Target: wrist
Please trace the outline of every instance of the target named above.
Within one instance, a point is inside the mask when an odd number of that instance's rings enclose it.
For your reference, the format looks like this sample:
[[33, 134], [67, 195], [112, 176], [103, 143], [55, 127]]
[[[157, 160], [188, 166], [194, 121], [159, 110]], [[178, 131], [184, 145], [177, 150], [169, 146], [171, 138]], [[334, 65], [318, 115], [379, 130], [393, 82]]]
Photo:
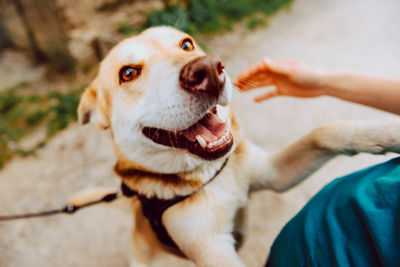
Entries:
[[340, 94], [340, 89], [343, 88], [343, 83], [345, 79], [345, 73], [338, 71], [326, 71], [322, 73], [321, 74], [321, 88], [323, 88], [323, 94], [329, 96], [338, 97], [338, 94]]

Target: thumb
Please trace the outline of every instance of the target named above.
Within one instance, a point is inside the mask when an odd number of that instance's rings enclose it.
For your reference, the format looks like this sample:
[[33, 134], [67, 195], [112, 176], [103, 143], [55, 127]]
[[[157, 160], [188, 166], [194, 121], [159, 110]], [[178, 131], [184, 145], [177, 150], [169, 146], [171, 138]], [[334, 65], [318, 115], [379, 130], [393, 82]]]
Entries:
[[258, 103], [274, 97], [278, 96], [279, 94], [276, 88], [264, 94], [255, 98], [254, 101]]
[[264, 61], [265, 64], [269, 70], [275, 73], [284, 75], [290, 73], [290, 72], [293, 67], [293, 66], [298, 64], [299, 63], [293, 60], [289, 60], [279, 59], [273, 60], [269, 58], [265, 58]]

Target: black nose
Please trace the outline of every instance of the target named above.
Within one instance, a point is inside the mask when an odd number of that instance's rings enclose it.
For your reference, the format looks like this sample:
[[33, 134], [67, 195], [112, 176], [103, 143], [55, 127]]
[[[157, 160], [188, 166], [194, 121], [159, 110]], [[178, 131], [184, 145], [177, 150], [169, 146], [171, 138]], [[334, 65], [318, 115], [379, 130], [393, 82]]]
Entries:
[[195, 59], [187, 63], [181, 70], [179, 79], [181, 87], [187, 91], [193, 93], [202, 93], [207, 94], [211, 96], [218, 96], [223, 89], [225, 82], [225, 75], [223, 71], [224, 67], [222, 62], [211, 56], [204, 56]]

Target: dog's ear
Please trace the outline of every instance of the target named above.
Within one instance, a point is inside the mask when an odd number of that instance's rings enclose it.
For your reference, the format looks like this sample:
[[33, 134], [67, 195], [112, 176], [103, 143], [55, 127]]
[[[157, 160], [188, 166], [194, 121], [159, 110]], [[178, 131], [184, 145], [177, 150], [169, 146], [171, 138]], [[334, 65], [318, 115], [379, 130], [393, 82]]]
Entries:
[[107, 119], [99, 104], [100, 100], [99, 92], [96, 87], [95, 82], [93, 82], [88, 88], [87, 87], [81, 97], [80, 103], [78, 109], [78, 120], [81, 124], [85, 124], [89, 122], [93, 123], [101, 129], [106, 129], [110, 126]]

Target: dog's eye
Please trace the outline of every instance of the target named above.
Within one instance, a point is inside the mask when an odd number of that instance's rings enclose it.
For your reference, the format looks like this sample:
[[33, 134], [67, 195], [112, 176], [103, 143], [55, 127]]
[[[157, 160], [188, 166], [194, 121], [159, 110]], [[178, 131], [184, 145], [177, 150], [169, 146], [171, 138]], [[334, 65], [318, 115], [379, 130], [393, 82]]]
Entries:
[[181, 43], [181, 48], [186, 51], [191, 51], [195, 48], [194, 47], [192, 40], [188, 38], [184, 39]]
[[122, 67], [119, 74], [120, 83], [127, 82], [128, 82], [138, 77], [141, 73], [141, 67], [139, 66], [133, 66], [130, 65]]

